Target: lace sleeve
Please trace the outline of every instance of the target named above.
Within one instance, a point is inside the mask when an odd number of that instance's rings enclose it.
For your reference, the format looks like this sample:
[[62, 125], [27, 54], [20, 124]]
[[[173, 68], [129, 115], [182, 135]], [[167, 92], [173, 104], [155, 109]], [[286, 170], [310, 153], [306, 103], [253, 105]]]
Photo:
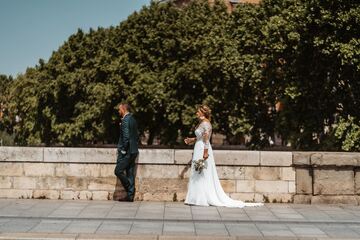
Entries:
[[212, 129], [212, 127], [210, 123], [208, 122], [203, 122], [201, 125], [202, 131], [202, 139], [204, 143], [204, 147], [205, 149], [209, 149], [210, 144], [210, 140]]

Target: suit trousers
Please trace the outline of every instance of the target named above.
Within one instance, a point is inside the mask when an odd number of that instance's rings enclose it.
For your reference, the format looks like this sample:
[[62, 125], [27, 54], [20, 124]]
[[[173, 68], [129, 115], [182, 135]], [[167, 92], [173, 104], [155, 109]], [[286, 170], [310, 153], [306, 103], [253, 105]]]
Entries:
[[115, 170], [115, 174], [119, 179], [127, 192], [127, 198], [130, 200], [134, 198], [135, 192], [135, 161], [138, 155], [138, 153], [131, 154], [131, 153], [122, 154], [119, 150], [118, 152], [118, 156], [116, 165]]

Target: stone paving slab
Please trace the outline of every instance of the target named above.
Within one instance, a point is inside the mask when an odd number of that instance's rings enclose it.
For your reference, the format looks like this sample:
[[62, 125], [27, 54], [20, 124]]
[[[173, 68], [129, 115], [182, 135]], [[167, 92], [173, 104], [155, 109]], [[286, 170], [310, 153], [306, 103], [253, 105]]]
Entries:
[[360, 239], [360, 206], [342, 205], [312, 205], [290, 204], [266, 204], [262, 207], [233, 208], [188, 206], [178, 202], [138, 202], [90, 201], [39, 200], [29, 199], [0, 199], [0, 239], [210, 239], [317, 239]]

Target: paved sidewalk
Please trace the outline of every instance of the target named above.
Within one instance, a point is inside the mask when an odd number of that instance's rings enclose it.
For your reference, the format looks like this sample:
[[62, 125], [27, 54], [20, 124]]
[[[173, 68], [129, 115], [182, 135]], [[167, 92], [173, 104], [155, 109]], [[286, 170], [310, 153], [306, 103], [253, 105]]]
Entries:
[[108, 201], [80, 201], [17, 199], [13, 200], [5, 199], [0, 199], [0, 239], [165, 239], [235, 239], [360, 239], [360, 206], [342, 205], [309, 205], [287, 204], [267, 204], [262, 207], [237, 209], [233, 208], [187, 206], [182, 203], [162, 202], [136, 202], [132, 203]]

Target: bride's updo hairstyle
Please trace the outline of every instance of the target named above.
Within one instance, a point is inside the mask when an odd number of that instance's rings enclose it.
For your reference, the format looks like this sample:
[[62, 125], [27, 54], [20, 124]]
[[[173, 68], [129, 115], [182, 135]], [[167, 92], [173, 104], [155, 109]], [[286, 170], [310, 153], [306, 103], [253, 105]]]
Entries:
[[198, 108], [199, 111], [204, 114], [204, 115], [210, 122], [211, 118], [211, 109], [206, 105], [200, 105]]

